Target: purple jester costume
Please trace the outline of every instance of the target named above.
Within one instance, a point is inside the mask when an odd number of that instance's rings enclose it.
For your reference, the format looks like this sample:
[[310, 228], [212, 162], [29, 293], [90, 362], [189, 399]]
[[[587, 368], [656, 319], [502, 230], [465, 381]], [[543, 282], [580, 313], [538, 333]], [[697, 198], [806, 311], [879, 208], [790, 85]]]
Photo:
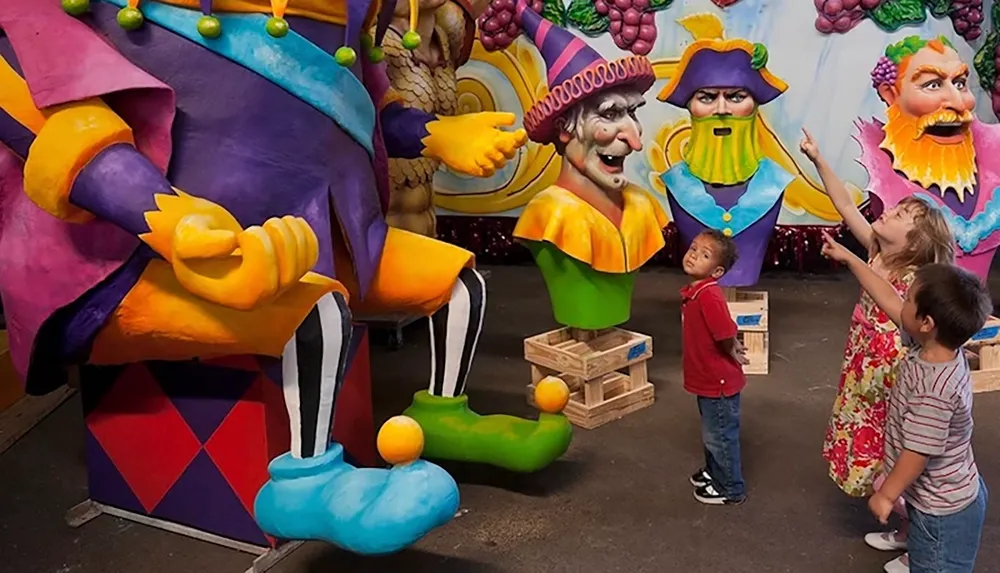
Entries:
[[739, 259], [720, 281], [723, 286], [736, 287], [750, 286], [757, 282], [768, 243], [780, 213], [785, 189], [795, 178], [776, 163], [764, 157], [759, 148], [757, 125], [759, 105], [768, 103], [783, 93], [788, 86], [766, 69], [767, 53], [765, 46], [738, 39], [725, 40], [697, 40], [684, 51], [677, 73], [659, 94], [658, 99], [692, 112], [691, 134], [684, 151], [684, 161], [674, 165], [660, 177], [666, 187], [671, 213], [683, 241], [688, 245], [698, 233], [708, 228], [716, 229], [733, 238], [739, 251]]
[[[457, 485], [440, 467], [418, 459], [420, 444], [426, 456], [488, 463], [521, 471], [536, 471], [561, 455], [569, 444], [568, 422], [554, 412], [535, 422], [507, 416], [480, 416], [469, 409], [464, 391], [483, 320], [486, 287], [466, 250], [386, 226], [386, 157], [430, 156], [472, 176], [492, 173], [525, 142], [524, 132], [496, 129], [514, 120], [495, 113], [440, 118], [402, 106], [388, 88], [377, 40], [387, 27], [394, 5], [364, 0], [174, 0], [139, 4], [129, 0], [6, 0], [0, 12], [0, 283], [14, 362], [31, 394], [50, 392], [66, 381], [66, 366], [248, 354], [281, 359], [282, 386], [291, 424], [291, 451], [270, 462], [270, 480], [256, 497], [255, 516], [263, 531], [282, 539], [320, 539], [360, 553], [378, 554], [400, 550], [452, 518], [458, 503]], [[393, 447], [393, 469], [356, 469], [343, 461], [343, 448], [328, 439], [350, 339], [352, 310], [409, 312], [429, 316], [434, 353], [429, 390], [418, 393], [406, 414], [424, 436], [410, 456]], [[388, 437], [413, 435], [406, 427]]]

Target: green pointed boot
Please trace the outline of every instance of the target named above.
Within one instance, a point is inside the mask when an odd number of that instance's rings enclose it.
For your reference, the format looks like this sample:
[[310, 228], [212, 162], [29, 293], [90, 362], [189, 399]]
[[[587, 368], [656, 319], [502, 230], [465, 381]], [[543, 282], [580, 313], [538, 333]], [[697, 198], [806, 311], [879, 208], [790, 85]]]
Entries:
[[402, 414], [418, 421], [424, 433], [425, 441], [423, 456], [430, 459], [483, 463], [522, 473], [534, 472], [546, 467], [566, 452], [572, 439], [572, 427], [569, 421], [561, 412], [570, 393], [561, 380], [554, 379], [544, 389], [556, 393], [556, 397], [537, 401], [549, 412], [541, 412], [537, 421], [506, 415], [480, 415], [469, 409], [467, 395], [451, 398], [434, 396], [423, 390], [415, 394], [413, 404]]

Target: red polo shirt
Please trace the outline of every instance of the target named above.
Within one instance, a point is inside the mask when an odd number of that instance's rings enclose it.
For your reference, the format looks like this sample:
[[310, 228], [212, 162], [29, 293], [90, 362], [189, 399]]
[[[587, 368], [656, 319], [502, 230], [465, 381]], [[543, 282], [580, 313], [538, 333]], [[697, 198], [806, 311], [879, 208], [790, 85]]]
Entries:
[[682, 297], [682, 359], [684, 386], [687, 391], [699, 396], [713, 398], [733, 395], [742, 391], [746, 382], [742, 367], [734, 357], [723, 352], [716, 342], [737, 337], [737, 327], [730, 314], [728, 306], [722, 291], [715, 280], [708, 279], [683, 287], [680, 292]]

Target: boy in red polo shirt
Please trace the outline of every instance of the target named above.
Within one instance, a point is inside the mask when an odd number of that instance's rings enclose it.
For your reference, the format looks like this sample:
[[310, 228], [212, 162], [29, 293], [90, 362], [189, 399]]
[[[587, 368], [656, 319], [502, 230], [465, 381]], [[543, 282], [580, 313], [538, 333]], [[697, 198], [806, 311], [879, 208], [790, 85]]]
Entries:
[[700, 502], [713, 505], [729, 505], [742, 503], [747, 496], [741, 470], [740, 445], [740, 394], [746, 382], [741, 365], [746, 363], [745, 351], [737, 339], [737, 327], [731, 316], [723, 293], [717, 282], [736, 262], [738, 255], [735, 243], [720, 231], [709, 229], [695, 237], [683, 259], [683, 270], [693, 280], [682, 289], [682, 363], [685, 390], [696, 395], [702, 424], [705, 466], [690, 477], [690, 481], [696, 488], [694, 495]]

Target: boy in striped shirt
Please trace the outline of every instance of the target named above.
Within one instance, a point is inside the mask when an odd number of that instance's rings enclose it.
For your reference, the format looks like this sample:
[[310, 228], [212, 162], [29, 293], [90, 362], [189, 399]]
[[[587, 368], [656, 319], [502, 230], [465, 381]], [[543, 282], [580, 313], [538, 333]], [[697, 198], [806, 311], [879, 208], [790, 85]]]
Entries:
[[977, 277], [953, 265], [933, 264], [919, 268], [905, 300], [900, 299], [893, 287], [850, 252], [826, 235], [823, 253], [847, 265], [876, 303], [899, 326], [909, 350], [898, 366], [896, 382], [890, 390], [889, 409], [886, 422], [884, 464], [885, 480], [869, 500], [869, 509], [884, 524], [901, 496], [909, 520], [908, 555], [887, 564], [886, 571], [907, 570], [918, 573], [972, 573], [981, 538], [988, 493], [975, 463], [971, 441], [973, 431], [971, 379], [962, 346], [985, 324], [992, 307], [988, 291]]

